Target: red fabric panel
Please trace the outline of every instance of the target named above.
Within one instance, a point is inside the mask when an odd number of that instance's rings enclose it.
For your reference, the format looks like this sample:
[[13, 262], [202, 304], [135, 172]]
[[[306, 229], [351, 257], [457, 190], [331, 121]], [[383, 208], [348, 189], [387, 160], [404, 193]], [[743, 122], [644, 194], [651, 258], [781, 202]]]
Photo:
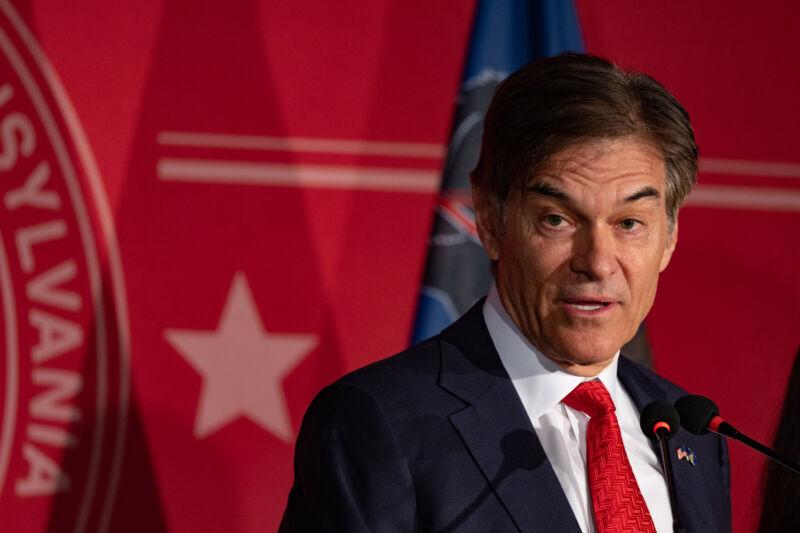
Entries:
[[[472, 15], [472, 2], [414, 3], [387, 0], [372, 2], [83, 2], [74, 5], [45, 0], [15, 4], [60, 78], [93, 150], [113, 215], [122, 268], [103, 267], [120, 274], [128, 297], [109, 296], [130, 315], [130, 389], [126, 408], [113, 405], [102, 432], [95, 424], [99, 383], [119, 395], [119, 363], [95, 380], [96, 347], [85, 341], [68, 362], [84, 374], [84, 387], [62, 395], [83, 417], [55, 425], [78, 436], [68, 451], [39, 444], [45, 458], [24, 458], [29, 404], [43, 386], [32, 382], [32, 365], [22, 358], [16, 428], [8, 428], [10, 464], [0, 497], [6, 529], [17, 531], [63, 530], [240, 532], [277, 530], [292, 479], [291, 460], [296, 429], [313, 394], [344, 372], [406, 347], [423, 262], [434, 196]], [[48, 460], [63, 461], [72, 478], [71, 486], [21, 495], [14, 485], [34, 465], [49, 465]], [[24, 358], [37, 340], [26, 323], [23, 273], [13, 276]], [[163, 132], [234, 135], [234, 145], [190, 146], [172, 141]], [[13, 266], [21, 261], [14, 244], [14, 232], [27, 221], [3, 212], [3, 242]], [[125, 452], [116, 483], [113, 478], [114, 439], [121, 416], [125, 416]], [[92, 239], [106, 253], [101, 231], [109, 228], [83, 186], [94, 221]], [[195, 173], [189, 181], [173, 178], [169, 161], [191, 161]], [[272, 182], [219, 181], [234, 167]], [[91, 303], [82, 263], [76, 263], [81, 281], [67, 285]], [[88, 489], [88, 464], [99, 456], [101, 473], [93, 492]], [[0, 195], [26, 178], [28, 167], [6, 180]], [[85, 304], [79, 317], [91, 333], [92, 306]], [[197, 180], [197, 169], [212, 169], [211, 181]], [[32, 114], [20, 95], [13, 104]], [[76, 235], [68, 250], [82, 251]], [[66, 112], [50, 101], [55, 114]]]

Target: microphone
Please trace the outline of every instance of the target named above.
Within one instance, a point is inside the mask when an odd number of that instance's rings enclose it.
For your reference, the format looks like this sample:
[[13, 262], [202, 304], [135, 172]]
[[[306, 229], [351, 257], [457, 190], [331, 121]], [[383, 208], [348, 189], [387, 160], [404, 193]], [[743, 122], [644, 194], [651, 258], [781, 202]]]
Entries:
[[662, 461], [673, 519], [673, 532], [678, 533], [685, 533], [679, 518], [676, 502], [676, 498], [669, 452], [667, 442], [677, 431], [681, 423], [680, 415], [674, 406], [667, 402], [657, 400], [651, 402], [645, 406], [640, 415], [640, 426], [645, 435], [650, 439], [659, 443]]
[[681, 424], [681, 419], [679, 413], [674, 406], [665, 401], [660, 401], [656, 400], [651, 402], [645, 406], [640, 416], [640, 425], [642, 430], [649, 439], [658, 442], [661, 436], [668, 440], [676, 433]]
[[779, 455], [774, 451], [740, 432], [719, 416], [719, 409], [713, 401], [703, 396], [695, 395], [687, 395], [678, 399], [675, 403], [675, 407], [679, 413], [681, 425], [688, 431], [696, 435], [702, 435], [711, 431], [737, 440], [756, 450], [796, 473], [800, 473], [800, 466]]

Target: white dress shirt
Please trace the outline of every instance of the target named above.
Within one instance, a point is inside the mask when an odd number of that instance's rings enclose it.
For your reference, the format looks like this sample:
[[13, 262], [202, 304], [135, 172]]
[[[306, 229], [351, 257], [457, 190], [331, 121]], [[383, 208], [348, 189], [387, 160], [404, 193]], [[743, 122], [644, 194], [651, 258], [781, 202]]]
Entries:
[[563, 404], [561, 400], [583, 381], [598, 379], [604, 384], [614, 403], [625, 449], [634, 474], [657, 531], [665, 533], [672, 533], [672, 517], [666, 484], [656, 452], [641, 430], [637, 408], [617, 377], [618, 352], [610, 364], [595, 377], [587, 378], [570, 374], [538, 351], [520, 332], [503, 307], [496, 288], [492, 287], [483, 307], [484, 319], [495, 347], [505, 368], [509, 375], [579, 524], [583, 533], [595, 533], [595, 528], [587, 477], [586, 452], [586, 437], [588, 416]]

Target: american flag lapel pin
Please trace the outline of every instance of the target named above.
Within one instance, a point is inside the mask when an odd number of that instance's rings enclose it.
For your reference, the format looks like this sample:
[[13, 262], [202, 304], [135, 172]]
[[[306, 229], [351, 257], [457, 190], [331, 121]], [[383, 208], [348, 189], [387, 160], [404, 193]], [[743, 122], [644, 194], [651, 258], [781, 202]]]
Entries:
[[688, 462], [693, 466], [696, 464], [696, 461], [694, 453], [691, 449], [684, 445], [676, 450], [678, 459], [679, 461], [684, 459]]

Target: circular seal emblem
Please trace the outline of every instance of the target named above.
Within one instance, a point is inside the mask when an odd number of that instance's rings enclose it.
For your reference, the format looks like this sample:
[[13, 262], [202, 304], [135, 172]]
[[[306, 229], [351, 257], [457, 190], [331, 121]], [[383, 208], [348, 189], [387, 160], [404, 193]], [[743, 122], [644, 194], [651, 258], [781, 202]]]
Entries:
[[0, 414], [0, 510], [4, 530], [26, 532], [108, 530], [123, 456], [128, 399], [128, 339], [123, 280], [109, 211], [91, 152], [67, 96], [33, 36], [9, 2], [0, 0], [0, 347]]

